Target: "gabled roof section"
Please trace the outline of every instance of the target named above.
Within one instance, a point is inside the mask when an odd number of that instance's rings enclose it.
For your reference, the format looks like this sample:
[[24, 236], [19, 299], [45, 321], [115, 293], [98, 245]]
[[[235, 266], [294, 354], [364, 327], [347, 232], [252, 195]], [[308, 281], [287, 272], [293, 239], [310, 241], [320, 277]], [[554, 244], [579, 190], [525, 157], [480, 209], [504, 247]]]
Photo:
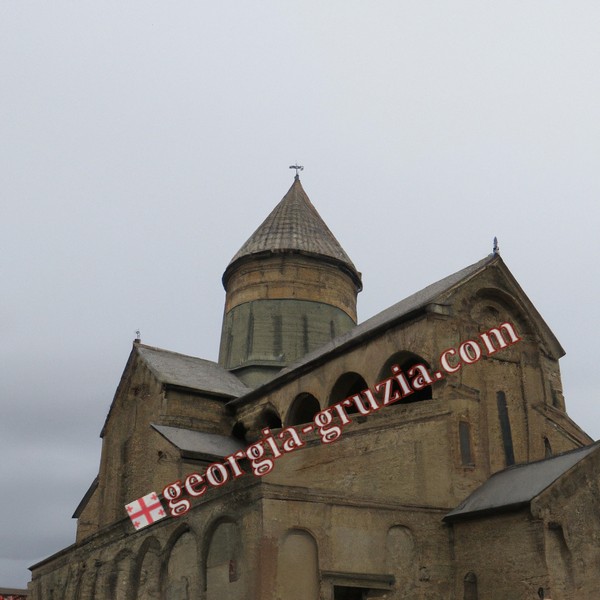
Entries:
[[327, 259], [336, 263], [349, 273], [357, 285], [358, 290], [362, 289], [360, 274], [351, 260], [310, 201], [297, 177], [288, 192], [263, 222], [243, 245], [230, 262], [223, 276], [223, 282], [225, 286], [234, 264], [243, 259], [258, 255], [282, 253], [298, 253]]
[[170, 426], [151, 424], [153, 428], [172, 444], [179, 449], [183, 457], [217, 459], [221, 459], [240, 450], [244, 450], [244, 446], [236, 439], [231, 437], [194, 430]]
[[600, 447], [600, 442], [589, 445], [542, 460], [522, 465], [515, 465], [493, 475], [484, 483], [466, 498], [460, 505], [445, 516], [444, 521], [453, 521], [493, 513], [515, 510], [527, 504], [578, 463]]
[[233, 374], [214, 362], [142, 344], [136, 340], [131, 352], [100, 434], [101, 439], [105, 434], [107, 425], [111, 417], [116, 401], [127, 382], [132, 371], [140, 361], [145, 365], [161, 384], [222, 397], [226, 400], [249, 394], [250, 390]]
[[198, 358], [136, 343], [135, 348], [138, 354], [158, 380], [164, 384], [208, 393], [226, 397], [237, 397], [249, 392], [248, 388], [234, 375], [213, 361]]

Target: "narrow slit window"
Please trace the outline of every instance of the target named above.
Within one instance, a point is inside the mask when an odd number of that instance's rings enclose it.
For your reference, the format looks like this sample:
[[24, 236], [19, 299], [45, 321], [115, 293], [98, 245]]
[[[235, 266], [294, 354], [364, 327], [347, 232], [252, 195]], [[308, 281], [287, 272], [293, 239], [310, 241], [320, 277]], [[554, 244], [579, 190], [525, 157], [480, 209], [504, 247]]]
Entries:
[[553, 454], [551, 445], [547, 437], [544, 437], [544, 439], [545, 457], [548, 458], [552, 456]]
[[248, 325], [246, 343], [246, 353], [247, 359], [251, 357], [253, 351], [254, 329], [254, 316], [251, 311], [248, 320]]
[[308, 328], [309, 330], [308, 317], [304, 314], [302, 318], [303, 326], [303, 346], [304, 354], [307, 354], [309, 351], [309, 333]]
[[282, 319], [281, 315], [276, 315], [272, 317], [273, 320], [274, 338], [273, 342], [274, 344], [273, 350], [276, 357], [281, 357], [283, 348], [282, 345]]
[[478, 600], [478, 595], [477, 578], [474, 572], [470, 572], [465, 575], [464, 581], [464, 592], [463, 596], [464, 600]]
[[459, 421], [459, 437], [461, 457], [462, 466], [473, 466], [474, 462], [472, 457], [470, 427], [469, 423], [465, 421]]
[[515, 462], [511, 428], [508, 411], [506, 396], [503, 391], [497, 391], [497, 404], [500, 426], [506, 466], [513, 465]]

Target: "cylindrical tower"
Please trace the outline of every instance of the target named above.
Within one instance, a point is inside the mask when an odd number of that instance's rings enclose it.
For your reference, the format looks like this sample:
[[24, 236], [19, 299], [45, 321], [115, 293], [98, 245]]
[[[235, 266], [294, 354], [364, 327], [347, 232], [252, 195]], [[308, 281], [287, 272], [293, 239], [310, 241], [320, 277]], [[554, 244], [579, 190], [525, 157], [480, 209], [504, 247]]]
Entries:
[[271, 213], [234, 256], [223, 275], [226, 298], [219, 358], [219, 363], [227, 369], [235, 372], [245, 384], [255, 388], [274, 376], [279, 370], [356, 325], [356, 297], [362, 288], [361, 275], [311, 203], [297, 175], [291, 188]]

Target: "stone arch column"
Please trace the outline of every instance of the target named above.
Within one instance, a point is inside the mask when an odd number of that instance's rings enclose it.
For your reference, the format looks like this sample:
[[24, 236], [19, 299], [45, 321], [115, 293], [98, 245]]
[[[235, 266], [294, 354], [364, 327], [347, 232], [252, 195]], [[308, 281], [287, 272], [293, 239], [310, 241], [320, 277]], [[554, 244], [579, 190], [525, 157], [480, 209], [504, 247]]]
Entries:
[[65, 600], [77, 600], [79, 597], [79, 592], [82, 582], [84, 567], [83, 563], [77, 563], [71, 566], [65, 593]]
[[94, 559], [90, 559], [85, 563], [78, 588], [76, 596], [75, 595], [76, 600], [94, 600], [94, 591], [96, 584], [97, 573], [98, 568]]

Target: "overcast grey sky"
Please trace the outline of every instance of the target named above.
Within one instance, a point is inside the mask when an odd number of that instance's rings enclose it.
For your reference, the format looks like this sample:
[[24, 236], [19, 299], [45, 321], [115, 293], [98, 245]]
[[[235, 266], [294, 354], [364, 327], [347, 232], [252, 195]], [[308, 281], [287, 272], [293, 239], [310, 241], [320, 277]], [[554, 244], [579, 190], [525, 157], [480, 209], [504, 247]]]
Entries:
[[232, 256], [290, 187], [296, 159], [306, 167], [301, 180], [312, 201], [364, 276], [364, 290], [358, 298], [361, 321], [426, 285], [486, 256], [498, 235], [502, 257], [567, 351], [561, 363], [568, 412], [596, 439], [600, 436], [600, 399], [595, 378], [597, 372], [600, 157], [600, 3], [596, 0], [463, 1], [341, 0], [234, 2], [179, 1], [77, 2], [0, 0], [0, 186], [1, 208], [0, 397], [1, 405], [0, 586], [26, 586], [29, 565], [75, 541], [72, 513], [97, 473], [100, 455], [99, 434], [138, 327], [144, 343], [216, 360], [224, 297], [220, 276]]

